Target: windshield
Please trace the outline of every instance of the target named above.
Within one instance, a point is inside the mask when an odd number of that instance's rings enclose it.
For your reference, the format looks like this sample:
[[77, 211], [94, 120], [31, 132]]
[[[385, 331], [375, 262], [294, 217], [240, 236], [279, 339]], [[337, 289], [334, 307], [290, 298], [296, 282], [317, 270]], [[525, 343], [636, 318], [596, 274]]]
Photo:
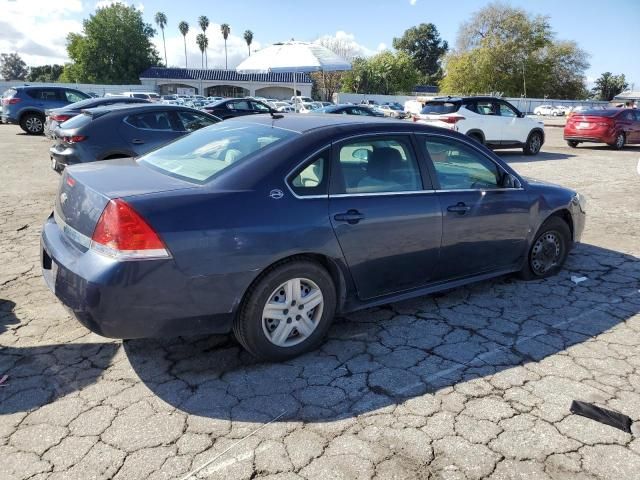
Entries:
[[226, 123], [226, 122], [199, 130], [140, 158], [140, 162], [147, 164], [169, 175], [200, 183], [204, 183], [232, 165], [269, 146], [296, 135], [294, 132], [264, 125], [238, 122]]
[[427, 102], [424, 107], [421, 111], [421, 114], [447, 114], [457, 112], [461, 104], [454, 102], [431, 101], [433, 102]]

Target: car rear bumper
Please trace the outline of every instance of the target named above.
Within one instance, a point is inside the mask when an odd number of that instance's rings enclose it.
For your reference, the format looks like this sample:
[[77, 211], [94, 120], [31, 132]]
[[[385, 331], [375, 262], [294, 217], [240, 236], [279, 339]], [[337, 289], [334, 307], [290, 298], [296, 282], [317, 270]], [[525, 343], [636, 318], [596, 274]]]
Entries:
[[599, 143], [615, 143], [615, 135], [605, 135], [601, 136], [595, 135], [571, 134], [565, 134], [564, 139], [568, 141], [588, 142]]
[[77, 155], [73, 148], [66, 147], [62, 147], [58, 145], [54, 145], [49, 149], [49, 153], [50, 157], [55, 164], [58, 168], [60, 170], [64, 169], [67, 166], [75, 164], [82, 163], [82, 161]]
[[228, 333], [231, 328], [234, 312], [240, 300], [238, 284], [250, 284], [249, 274], [235, 275], [221, 275], [217, 278], [205, 277], [188, 277], [181, 272], [172, 259], [133, 261], [118, 261], [76, 245], [58, 226], [52, 215], [45, 223], [41, 237], [41, 266], [45, 281], [56, 296], [87, 329], [104, 336], [114, 338], [137, 338], [171, 336], [206, 333]]
[[18, 122], [18, 120], [14, 118], [7, 115], [2, 115], [0, 118], [1, 122], [4, 124], [17, 124]]

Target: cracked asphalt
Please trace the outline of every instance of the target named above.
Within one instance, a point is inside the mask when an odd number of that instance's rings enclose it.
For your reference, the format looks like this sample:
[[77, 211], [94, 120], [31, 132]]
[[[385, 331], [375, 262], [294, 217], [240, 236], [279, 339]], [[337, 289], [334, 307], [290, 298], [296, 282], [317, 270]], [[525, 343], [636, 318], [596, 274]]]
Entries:
[[[0, 375], [9, 375], [0, 389], [0, 477], [4, 479], [178, 479], [205, 465], [190, 478], [227, 479], [528, 479], [640, 479], [640, 438], [568, 412], [572, 399], [593, 402], [640, 420], [640, 177], [636, 171], [640, 146], [616, 152], [600, 146], [570, 149], [561, 141], [561, 128], [547, 128], [548, 141], [539, 157], [524, 157], [515, 151], [500, 154], [521, 173], [578, 189], [588, 197], [588, 220], [582, 243], [569, 256], [565, 270], [553, 279], [524, 283], [509, 276], [436, 295], [362, 311], [336, 321], [322, 349], [281, 364], [256, 363], [230, 336], [216, 336], [119, 342], [92, 334], [69, 316], [44, 285], [39, 266], [39, 227], [51, 211], [59, 177], [49, 169], [46, 139], [23, 135], [19, 127], [0, 125], [0, 141]], [[572, 275], [589, 278], [578, 285], [571, 281]]]

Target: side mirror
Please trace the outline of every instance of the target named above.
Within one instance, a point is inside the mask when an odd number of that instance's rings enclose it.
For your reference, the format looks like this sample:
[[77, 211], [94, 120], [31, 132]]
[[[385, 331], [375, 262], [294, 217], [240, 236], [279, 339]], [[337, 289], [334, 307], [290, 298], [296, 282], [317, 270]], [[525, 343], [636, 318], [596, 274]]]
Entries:
[[523, 112], [519, 112], [518, 116], [519, 118], [523, 118], [527, 115]]
[[522, 188], [522, 185], [518, 178], [508, 173], [505, 173], [502, 178], [502, 180], [501, 184], [502, 188]]

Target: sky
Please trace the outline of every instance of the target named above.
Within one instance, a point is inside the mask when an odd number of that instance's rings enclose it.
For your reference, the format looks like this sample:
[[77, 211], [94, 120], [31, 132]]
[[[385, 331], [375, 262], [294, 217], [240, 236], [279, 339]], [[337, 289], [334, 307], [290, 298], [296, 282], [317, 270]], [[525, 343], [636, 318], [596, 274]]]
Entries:
[[[169, 66], [184, 66], [184, 43], [177, 26], [182, 19], [192, 26], [187, 37], [188, 67], [200, 67], [201, 58], [195, 40], [198, 16], [205, 15], [210, 19], [208, 61], [209, 68], [224, 67], [224, 42], [219, 30], [220, 23], [228, 23], [232, 30], [228, 42], [229, 68], [233, 68], [249, 54], [242, 35], [248, 28], [254, 32], [253, 50], [278, 41], [291, 39], [312, 41], [324, 36], [337, 36], [350, 43], [364, 56], [392, 47], [392, 38], [401, 36], [406, 29], [423, 22], [434, 23], [445, 40], [454, 46], [459, 25], [489, 2], [477, 0], [456, 0], [449, 2], [425, 0], [242, 0], [205, 2], [186, 0], [126, 0], [141, 10], [146, 21], [152, 23], [155, 12], [162, 11], [168, 16], [168, 24], [165, 30]], [[640, 89], [640, 67], [637, 30], [640, 25], [640, 0], [618, 0], [604, 8], [601, 0], [508, 0], [503, 3], [523, 8], [531, 13], [547, 15], [558, 39], [575, 41], [590, 54], [590, 67], [586, 73], [589, 85], [603, 72], [624, 73], [629, 83]], [[70, 32], [81, 32], [83, 19], [94, 13], [96, 8], [110, 4], [113, 0], [0, 0], [0, 53], [18, 52], [29, 66], [68, 62], [65, 46], [66, 35]], [[163, 55], [161, 35], [159, 31], [154, 40], [159, 52]]]

